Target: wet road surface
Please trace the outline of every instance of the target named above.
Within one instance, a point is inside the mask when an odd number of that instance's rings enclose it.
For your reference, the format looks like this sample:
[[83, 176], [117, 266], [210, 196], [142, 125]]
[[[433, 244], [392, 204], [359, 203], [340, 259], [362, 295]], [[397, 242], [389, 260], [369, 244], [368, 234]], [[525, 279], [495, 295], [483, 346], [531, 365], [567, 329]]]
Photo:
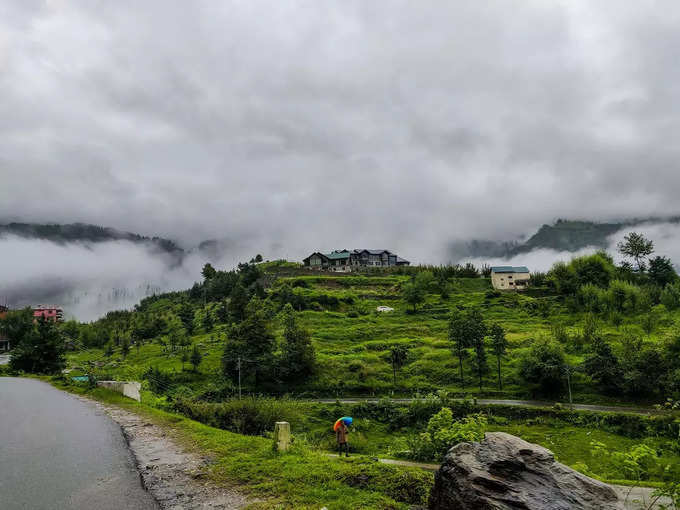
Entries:
[[119, 426], [93, 406], [38, 380], [0, 377], [0, 507], [4, 510], [57, 510], [61, 509], [86, 510], [157, 510], [158, 506], [141, 485], [140, 478]]

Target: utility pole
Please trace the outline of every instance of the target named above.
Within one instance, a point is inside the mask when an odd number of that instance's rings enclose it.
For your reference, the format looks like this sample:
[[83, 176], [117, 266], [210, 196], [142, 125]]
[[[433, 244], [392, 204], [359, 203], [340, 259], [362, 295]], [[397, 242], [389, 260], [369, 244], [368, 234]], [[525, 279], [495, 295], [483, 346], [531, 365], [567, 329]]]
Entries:
[[241, 359], [239, 355], [237, 362], [238, 376], [238, 383], [239, 401], [241, 398]]
[[566, 371], [568, 387], [568, 392], [570, 408], [573, 410], [573, 405], [571, 387], [570, 379], [571, 367], [567, 364], [565, 368]]

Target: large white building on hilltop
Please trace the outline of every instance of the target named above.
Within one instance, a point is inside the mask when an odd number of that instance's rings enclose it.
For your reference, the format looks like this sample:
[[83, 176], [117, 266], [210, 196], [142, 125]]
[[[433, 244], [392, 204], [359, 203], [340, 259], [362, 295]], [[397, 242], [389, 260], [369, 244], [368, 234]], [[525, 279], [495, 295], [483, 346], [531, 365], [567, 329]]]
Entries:
[[410, 262], [398, 256], [389, 250], [361, 249], [354, 250], [337, 250], [327, 253], [315, 252], [303, 260], [304, 266], [311, 269], [341, 272], [347, 272], [364, 267], [383, 267], [409, 265]]

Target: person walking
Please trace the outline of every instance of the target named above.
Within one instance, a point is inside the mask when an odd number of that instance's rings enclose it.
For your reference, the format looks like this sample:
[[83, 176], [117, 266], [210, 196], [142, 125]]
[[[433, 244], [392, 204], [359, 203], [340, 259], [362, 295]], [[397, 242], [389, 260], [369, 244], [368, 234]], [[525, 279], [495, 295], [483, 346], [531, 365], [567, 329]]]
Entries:
[[344, 448], [347, 457], [349, 457], [349, 449], [348, 440], [349, 430], [343, 421], [340, 425], [336, 428], [336, 440], [337, 440], [339, 456], [341, 457]]

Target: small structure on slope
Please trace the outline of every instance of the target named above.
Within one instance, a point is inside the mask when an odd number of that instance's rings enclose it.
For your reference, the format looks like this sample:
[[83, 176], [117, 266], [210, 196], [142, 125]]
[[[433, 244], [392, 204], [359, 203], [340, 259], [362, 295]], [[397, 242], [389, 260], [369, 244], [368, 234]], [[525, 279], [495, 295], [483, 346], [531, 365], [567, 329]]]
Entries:
[[612, 487], [584, 475], [556, 461], [551, 451], [506, 433], [487, 433], [483, 441], [460, 443], [449, 450], [442, 465], [435, 475], [435, 483], [431, 493], [429, 504], [430, 510], [450, 510], [455, 509], [478, 510], [623, 510], [624, 504]]
[[491, 268], [491, 280], [493, 288], [499, 290], [524, 290], [529, 285], [530, 273], [528, 268], [524, 266], [495, 266]]

